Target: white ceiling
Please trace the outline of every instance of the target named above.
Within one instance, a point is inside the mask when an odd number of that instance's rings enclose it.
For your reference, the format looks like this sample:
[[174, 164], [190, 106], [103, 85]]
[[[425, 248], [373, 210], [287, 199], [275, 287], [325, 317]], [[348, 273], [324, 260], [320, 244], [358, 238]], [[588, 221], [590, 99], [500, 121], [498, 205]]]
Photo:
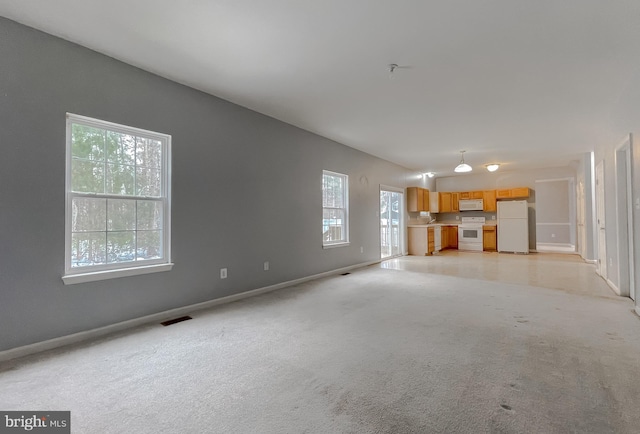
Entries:
[[[459, 160], [459, 150], [466, 150], [465, 159], [477, 172], [490, 162], [503, 163], [502, 171], [565, 165], [593, 147], [618, 143], [640, 123], [640, 0], [315, 0], [0, 0], [0, 15], [78, 43], [118, 59], [412, 169], [437, 172], [439, 176], [449, 176]], [[387, 66], [393, 62], [402, 66], [391, 75]]]

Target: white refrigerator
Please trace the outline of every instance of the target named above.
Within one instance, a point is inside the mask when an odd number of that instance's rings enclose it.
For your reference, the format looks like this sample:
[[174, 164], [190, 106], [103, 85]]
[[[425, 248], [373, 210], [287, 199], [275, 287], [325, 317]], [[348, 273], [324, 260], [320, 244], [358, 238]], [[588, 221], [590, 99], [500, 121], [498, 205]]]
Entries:
[[519, 200], [517, 201], [498, 201], [497, 206], [497, 215], [498, 219], [497, 226], [497, 236], [498, 252], [529, 253], [528, 205], [526, 200]]

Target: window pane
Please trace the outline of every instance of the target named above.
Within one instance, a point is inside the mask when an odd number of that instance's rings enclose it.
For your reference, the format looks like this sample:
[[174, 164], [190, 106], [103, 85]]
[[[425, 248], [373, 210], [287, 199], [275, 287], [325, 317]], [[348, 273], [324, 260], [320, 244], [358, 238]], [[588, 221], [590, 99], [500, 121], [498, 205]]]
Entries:
[[338, 209], [323, 209], [323, 241], [341, 241], [345, 239], [344, 226], [344, 210]]
[[159, 140], [148, 139], [139, 137], [137, 138], [136, 155], [136, 159], [137, 165], [156, 168], [161, 168], [162, 144]]
[[121, 232], [107, 232], [107, 241], [108, 261], [109, 263], [120, 262], [127, 262], [135, 260], [135, 231], [123, 231]]
[[125, 195], [134, 195], [135, 171], [135, 166], [107, 164], [106, 193]]
[[82, 198], [74, 198], [72, 201], [72, 232], [106, 231], [106, 199]]
[[162, 231], [138, 231], [137, 236], [138, 236], [137, 243], [137, 260], [154, 259], [162, 257]]
[[116, 132], [108, 131], [106, 136], [107, 160], [109, 162], [122, 165], [135, 165], [135, 136], [124, 134]]
[[138, 167], [136, 170], [136, 194], [142, 196], [160, 197], [161, 193], [161, 171], [154, 169], [142, 168]]
[[85, 232], [83, 233], [76, 233], [72, 234], [71, 263], [71, 267], [79, 267], [91, 265], [97, 265], [104, 264], [106, 260], [106, 232]]
[[79, 160], [74, 159], [72, 162], [72, 190], [78, 192], [100, 193], [104, 193], [104, 163]]
[[72, 157], [76, 158], [100, 161], [104, 161], [104, 146], [105, 130], [74, 124], [72, 126]]
[[323, 207], [344, 207], [344, 197], [343, 178], [338, 176], [324, 175], [323, 178]]
[[137, 203], [137, 229], [141, 230], [162, 229], [163, 203], [158, 201], [147, 201], [139, 200]]
[[134, 230], [136, 227], [136, 200], [123, 200], [109, 199], [107, 205], [108, 214], [107, 229], [109, 231], [117, 231]]
[[67, 189], [68, 200], [66, 240], [70, 247], [66, 254], [66, 263], [71, 264], [71, 268], [84, 267], [68, 273], [70, 275], [98, 270], [113, 270], [147, 265], [136, 261], [165, 260], [170, 256], [163, 242], [168, 234], [169, 198], [165, 186], [170, 185], [169, 172], [164, 173], [170, 163], [167, 158], [170, 152], [171, 137], [123, 125], [117, 125], [68, 113], [67, 118], [67, 157], [70, 161], [66, 175], [68, 180]]

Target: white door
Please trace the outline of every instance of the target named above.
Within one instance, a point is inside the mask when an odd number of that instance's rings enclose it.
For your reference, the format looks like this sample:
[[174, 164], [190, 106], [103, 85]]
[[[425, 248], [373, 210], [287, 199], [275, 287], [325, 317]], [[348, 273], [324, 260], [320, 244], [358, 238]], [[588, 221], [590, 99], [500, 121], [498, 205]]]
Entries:
[[605, 279], [607, 278], [607, 267], [606, 244], [605, 219], [604, 170], [604, 163], [602, 160], [596, 167], [596, 219], [597, 219], [596, 223], [598, 242], [598, 256], [596, 272]]
[[380, 255], [382, 259], [402, 255], [402, 244], [403, 239], [402, 230], [402, 224], [404, 221], [404, 216], [403, 193], [398, 191], [385, 190], [381, 188], [380, 193]]

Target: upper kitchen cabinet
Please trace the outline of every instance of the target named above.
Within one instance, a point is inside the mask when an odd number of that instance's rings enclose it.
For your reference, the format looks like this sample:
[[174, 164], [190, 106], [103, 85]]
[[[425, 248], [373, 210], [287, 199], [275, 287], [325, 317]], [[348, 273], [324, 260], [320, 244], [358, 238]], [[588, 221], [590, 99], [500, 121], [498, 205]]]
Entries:
[[429, 203], [430, 204], [429, 190], [419, 187], [407, 187], [407, 208], [408, 212], [413, 212], [430, 211]]
[[452, 195], [451, 202], [451, 211], [454, 212], [459, 212], [459, 193], [457, 192], [452, 192], [451, 195]]
[[459, 199], [465, 200], [478, 199], [483, 199], [483, 191], [469, 191], [467, 192], [459, 192]]
[[488, 212], [497, 212], [496, 190], [484, 190], [483, 193], [483, 211]]
[[[437, 213], [452, 212], [452, 199], [453, 193], [449, 192], [432, 192], [430, 195], [430, 211], [433, 213]], [[456, 204], [457, 207], [457, 201]]]
[[450, 192], [440, 192], [438, 193], [439, 197], [438, 201], [439, 205], [439, 212], [442, 213], [448, 212], [452, 212], [452, 193]]
[[528, 198], [530, 194], [530, 191], [528, 187], [520, 187], [518, 188], [504, 189], [500, 189], [496, 190], [496, 198], [499, 199], [526, 198]]

